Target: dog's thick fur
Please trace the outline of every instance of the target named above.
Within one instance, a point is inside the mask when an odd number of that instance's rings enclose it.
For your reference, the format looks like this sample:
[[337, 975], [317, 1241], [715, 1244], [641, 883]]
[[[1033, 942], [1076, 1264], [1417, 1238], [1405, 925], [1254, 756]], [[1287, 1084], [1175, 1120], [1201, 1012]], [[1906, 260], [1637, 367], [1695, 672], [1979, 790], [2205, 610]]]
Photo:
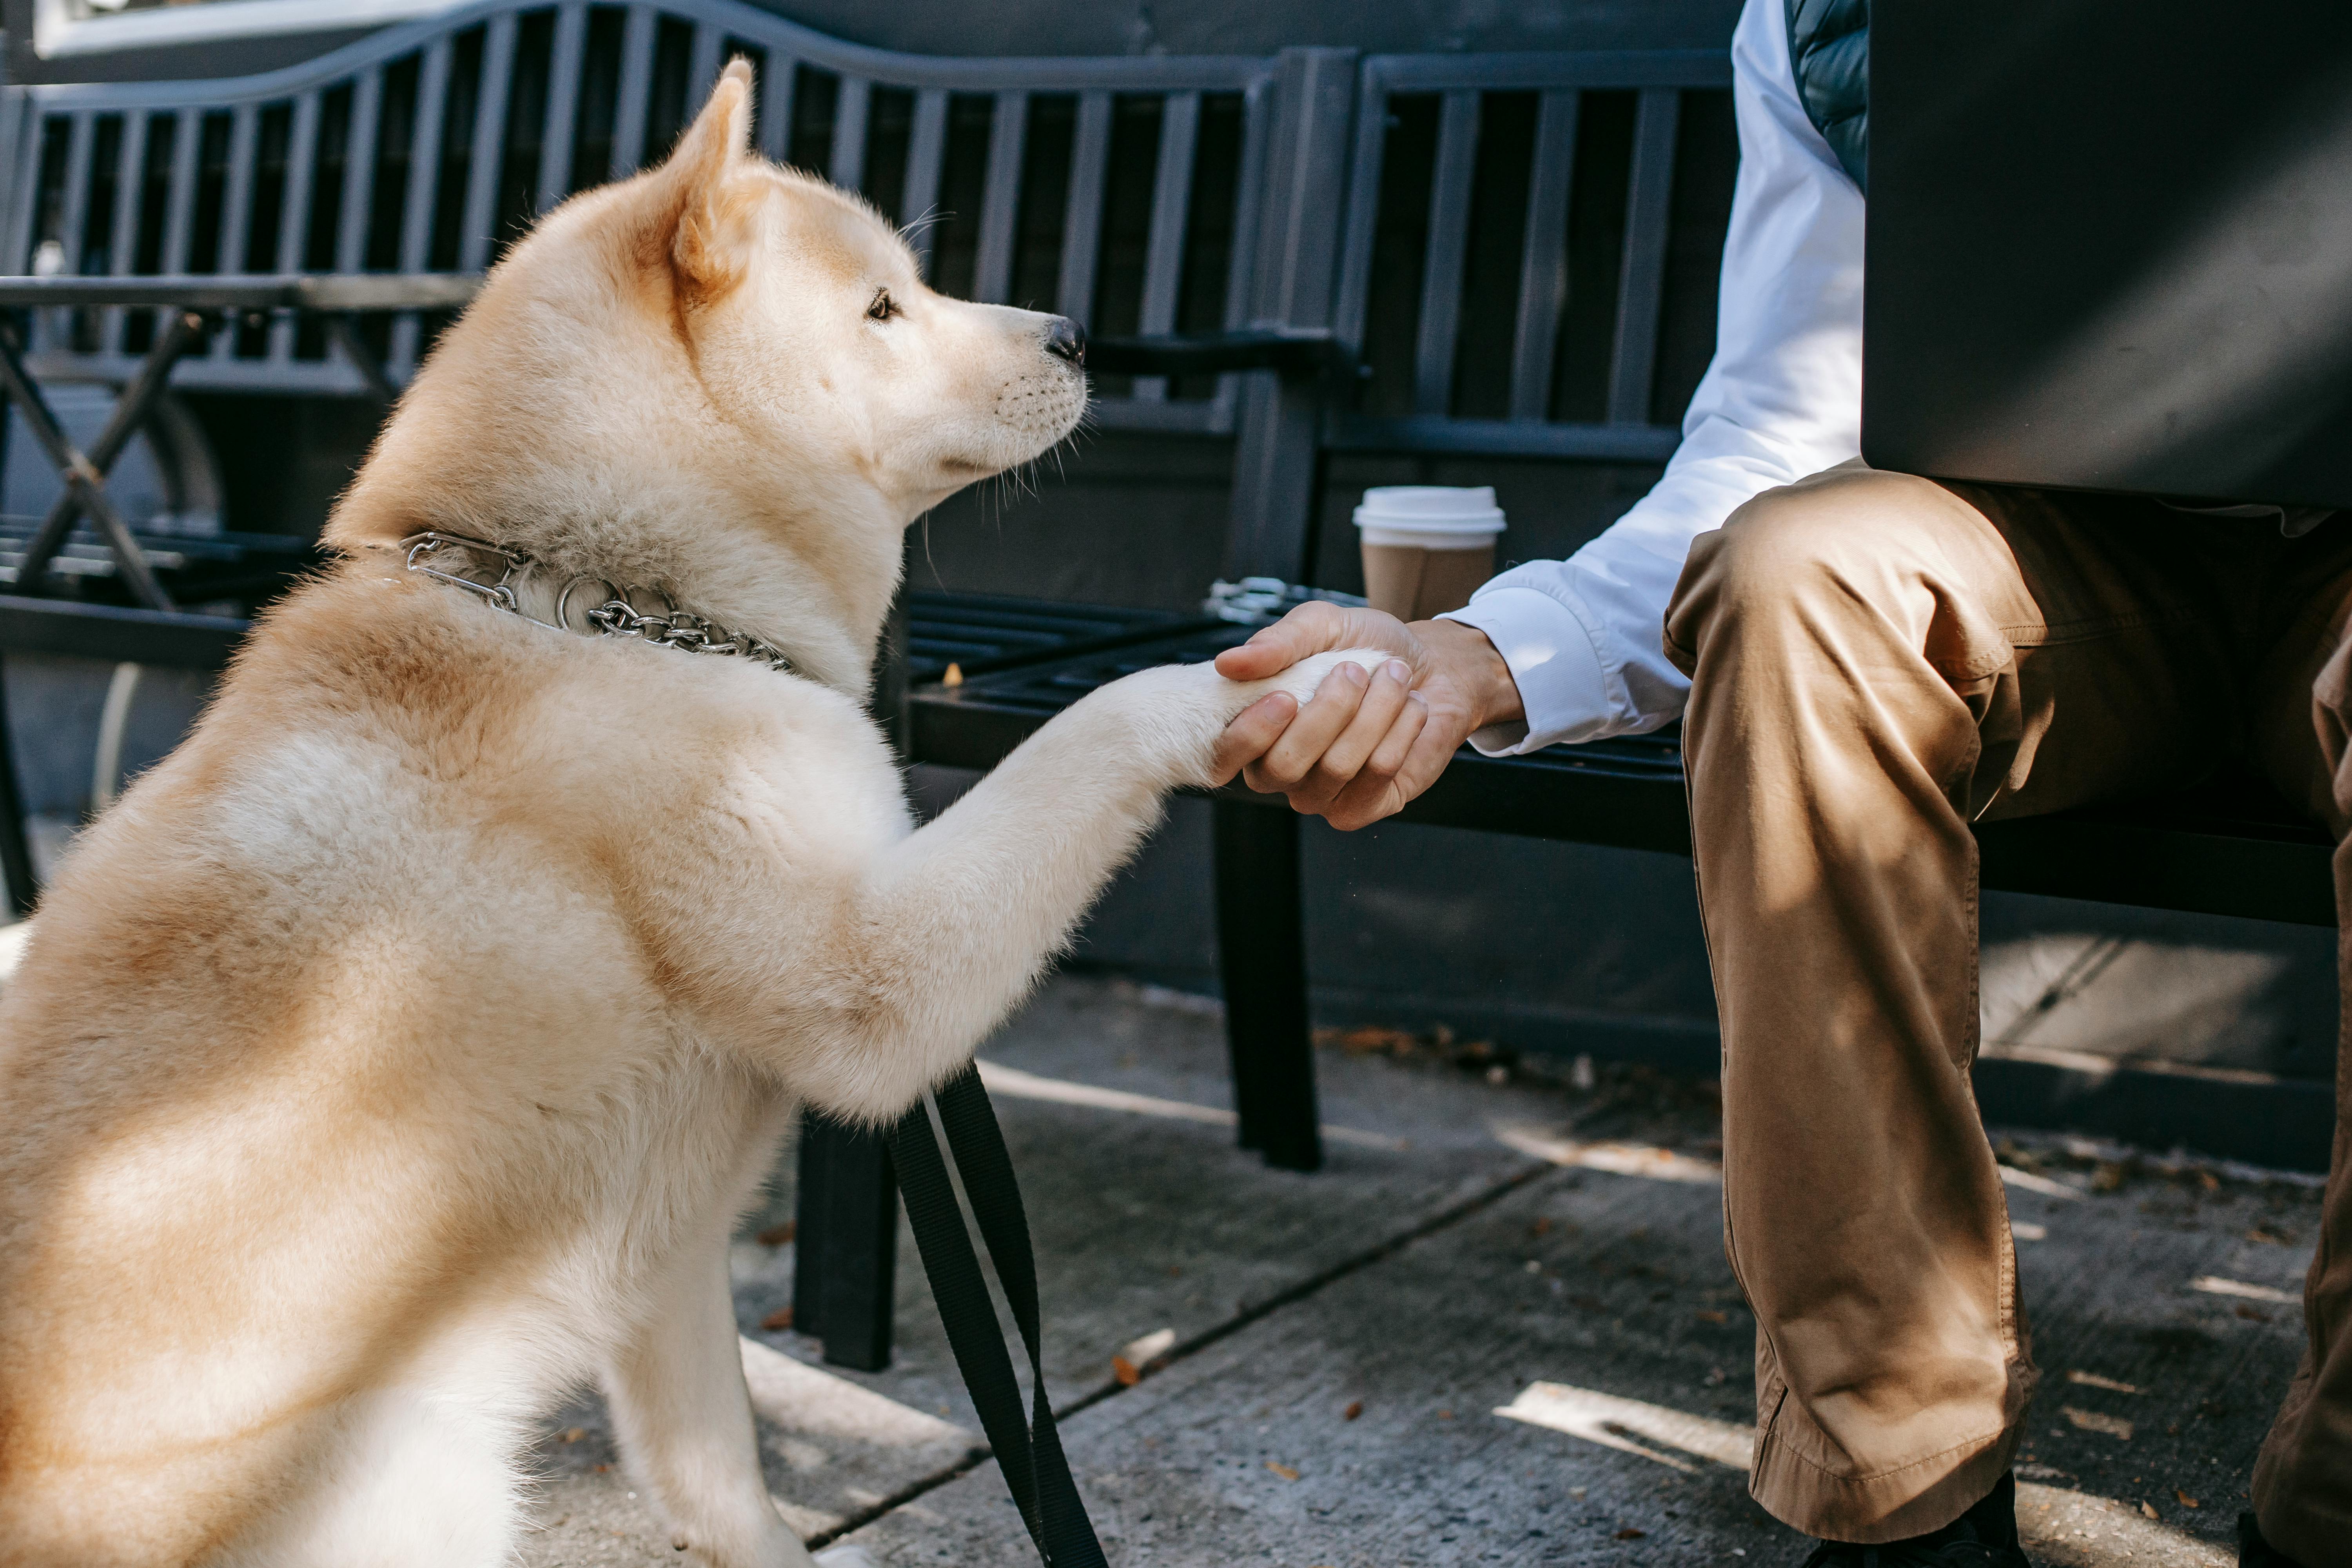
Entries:
[[[488, 1566], [509, 1557], [519, 1517], [516, 1451], [531, 1418], [580, 1383], [602, 1382], [630, 1464], [697, 1563], [805, 1565], [762, 1485], [727, 1283], [726, 1240], [799, 1103], [867, 1121], [893, 1116], [964, 1060], [1025, 989], [1174, 786], [1208, 782], [1220, 730], [1266, 689], [1309, 692], [1329, 658], [1255, 688], [1175, 668], [1118, 681], [1057, 718], [937, 822], [913, 829], [891, 752], [860, 705], [910, 521], [965, 483], [1037, 456], [1078, 421], [1083, 378], [1043, 346], [1048, 318], [932, 295], [897, 236], [854, 199], [746, 154], [749, 70], [736, 64], [664, 167], [562, 206], [506, 259], [420, 374], [330, 524], [342, 563], [266, 616], [192, 737], [86, 833], [50, 889], [0, 1021], [0, 1563]], [[403, 568], [394, 542], [428, 527], [501, 541], [569, 574], [646, 585], [788, 652], [796, 673], [541, 627]]]

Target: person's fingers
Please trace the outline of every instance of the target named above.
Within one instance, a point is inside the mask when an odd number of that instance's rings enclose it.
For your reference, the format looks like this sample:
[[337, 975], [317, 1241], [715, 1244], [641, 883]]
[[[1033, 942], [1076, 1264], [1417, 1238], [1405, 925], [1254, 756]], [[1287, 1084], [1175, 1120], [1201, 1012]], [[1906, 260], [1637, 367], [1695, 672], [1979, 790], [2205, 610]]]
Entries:
[[1287, 794], [1304, 779], [1333, 741], [1349, 726], [1362, 700], [1370, 680], [1361, 667], [1349, 661], [1333, 668], [1276, 742], [1247, 768], [1245, 776], [1252, 787], [1265, 792]]
[[1350, 784], [1377, 747], [1382, 742], [1406, 703], [1412, 671], [1402, 659], [1385, 661], [1372, 678], [1355, 715], [1314, 765], [1309, 782], [1326, 796], [1335, 797]]
[[1260, 629], [1245, 643], [1220, 653], [1214, 664], [1220, 674], [1230, 679], [1245, 680], [1270, 678], [1308, 656], [1344, 646], [1339, 639], [1342, 617], [1339, 607], [1318, 600], [1297, 606], [1275, 625]]
[[1262, 699], [1236, 717], [1221, 734], [1213, 752], [1211, 767], [1215, 784], [1228, 783], [1244, 764], [1262, 755], [1278, 738], [1297, 712], [1297, 701], [1286, 692], [1274, 692]]
[[1382, 779], [1392, 778], [1402, 770], [1414, 743], [1430, 720], [1429, 707], [1416, 695], [1410, 695], [1402, 709], [1363, 766], [1361, 773]]
[[1455, 731], [1457, 721], [1448, 721], [1433, 710], [1431, 719], [1412, 742], [1404, 760], [1394, 775], [1394, 783], [1407, 802], [1425, 791], [1450, 762], [1465, 736]]
[[1427, 706], [1417, 696], [1407, 702], [1376, 748], [1352, 779], [1332, 797], [1323, 813], [1335, 827], [1350, 832], [1395, 814], [1417, 794], [1403, 789], [1396, 777], [1431, 719]]

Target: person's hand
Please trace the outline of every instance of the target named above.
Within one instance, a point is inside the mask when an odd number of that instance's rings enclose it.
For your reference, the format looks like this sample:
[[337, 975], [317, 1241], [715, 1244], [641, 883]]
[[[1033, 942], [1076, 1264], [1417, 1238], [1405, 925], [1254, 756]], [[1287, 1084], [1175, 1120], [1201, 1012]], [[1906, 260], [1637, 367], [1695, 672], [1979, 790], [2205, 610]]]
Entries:
[[1216, 658], [1218, 673], [1235, 680], [1265, 679], [1318, 652], [1355, 647], [1382, 647], [1396, 656], [1368, 677], [1353, 663], [1336, 668], [1302, 709], [1283, 694], [1265, 698], [1233, 721], [1219, 748], [1220, 768], [1230, 759], [1244, 759], [1243, 777], [1252, 789], [1284, 795], [1300, 813], [1321, 816], [1345, 831], [1390, 816], [1430, 786], [1469, 735], [1480, 728], [1522, 717], [1519, 695], [1507, 665], [1483, 632], [1457, 622], [1436, 620], [1405, 624], [1382, 612], [1311, 602]]

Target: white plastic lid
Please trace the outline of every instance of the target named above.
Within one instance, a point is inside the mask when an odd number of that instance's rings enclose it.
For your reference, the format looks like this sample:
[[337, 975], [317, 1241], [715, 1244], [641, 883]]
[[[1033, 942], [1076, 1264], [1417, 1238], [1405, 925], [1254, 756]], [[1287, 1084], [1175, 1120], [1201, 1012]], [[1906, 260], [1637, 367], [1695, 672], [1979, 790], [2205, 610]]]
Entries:
[[[1393, 486], [1368, 489], [1353, 515], [1358, 528], [1391, 535], [1452, 536], [1467, 544], [1491, 538], [1506, 530], [1505, 515], [1496, 504], [1493, 487]], [[1375, 542], [1419, 542], [1400, 538], [1371, 541]]]

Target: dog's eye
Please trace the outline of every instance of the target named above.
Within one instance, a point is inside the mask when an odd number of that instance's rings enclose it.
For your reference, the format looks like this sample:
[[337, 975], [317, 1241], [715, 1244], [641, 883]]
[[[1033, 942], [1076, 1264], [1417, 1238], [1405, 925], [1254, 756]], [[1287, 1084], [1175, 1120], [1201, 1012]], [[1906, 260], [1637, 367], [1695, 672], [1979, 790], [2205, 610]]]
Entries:
[[866, 312], [866, 319], [879, 322], [885, 322], [902, 312], [887, 289], [877, 289]]

